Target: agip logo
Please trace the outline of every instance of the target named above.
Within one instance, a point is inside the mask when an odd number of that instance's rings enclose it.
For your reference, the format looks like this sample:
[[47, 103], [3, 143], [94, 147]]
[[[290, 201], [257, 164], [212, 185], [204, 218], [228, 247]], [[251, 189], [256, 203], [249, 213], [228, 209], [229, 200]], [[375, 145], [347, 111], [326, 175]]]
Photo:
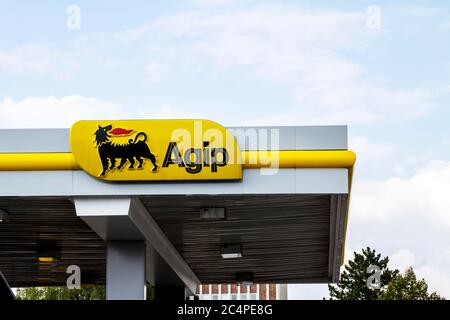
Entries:
[[[131, 136], [136, 131], [132, 129], [130, 130], [119, 128], [114, 128], [110, 125], [103, 127], [99, 125], [95, 133], [95, 141], [98, 151], [100, 160], [102, 164], [102, 172], [100, 173], [100, 177], [104, 177], [108, 171], [118, 170], [121, 171], [126, 165], [128, 170], [133, 169], [143, 169], [145, 160], [150, 160], [153, 165], [152, 172], [156, 172], [159, 168], [157, 164], [155, 155], [151, 152], [147, 143], [148, 135], [144, 132], [140, 132], [136, 134], [124, 144], [119, 143], [115, 143], [110, 139], [113, 137]], [[118, 158], [120, 160], [120, 164], [116, 166]], [[136, 161], [138, 163], [136, 168], [135, 165]]]
[[71, 148], [77, 162], [88, 173], [98, 178], [114, 181], [177, 180], [237, 180], [242, 178], [242, 169], [239, 147], [233, 135], [217, 123], [207, 120], [119, 120], [117, 121], [79, 121], [72, 126], [71, 133]]

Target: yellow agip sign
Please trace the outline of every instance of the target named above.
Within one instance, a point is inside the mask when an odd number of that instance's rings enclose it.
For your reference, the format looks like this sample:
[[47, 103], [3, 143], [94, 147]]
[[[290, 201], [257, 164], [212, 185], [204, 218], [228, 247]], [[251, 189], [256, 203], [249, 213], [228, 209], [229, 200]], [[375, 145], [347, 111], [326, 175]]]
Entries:
[[242, 179], [242, 169], [239, 146], [234, 136], [222, 126], [212, 121], [206, 120], [110, 120], [91, 120], [77, 122], [71, 127], [70, 140], [72, 152], [77, 162], [83, 170], [98, 178], [113, 181], [186, 180], [237, 180]]

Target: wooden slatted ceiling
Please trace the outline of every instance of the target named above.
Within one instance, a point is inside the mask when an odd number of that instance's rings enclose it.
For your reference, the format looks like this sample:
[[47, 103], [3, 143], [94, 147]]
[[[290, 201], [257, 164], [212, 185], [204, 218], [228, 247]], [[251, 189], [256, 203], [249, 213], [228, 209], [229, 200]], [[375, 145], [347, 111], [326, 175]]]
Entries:
[[[237, 274], [252, 273], [255, 282], [265, 283], [270, 282], [284, 283], [301, 282], [326, 282], [330, 280], [328, 271], [330, 232], [330, 195], [296, 195], [210, 196], [149, 196], [141, 198], [144, 204], [167, 236], [203, 283], [231, 283], [236, 281]], [[10, 211], [10, 224], [0, 225], [0, 269], [13, 287], [29, 286], [64, 285], [67, 278], [66, 269], [68, 265], [77, 264], [81, 266], [84, 282], [104, 284], [105, 278], [105, 244], [83, 221], [76, 216], [74, 207], [70, 199], [56, 198], [0, 198], [0, 208]], [[57, 265], [42, 267], [37, 262], [36, 244], [41, 240], [56, 241], [61, 250], [61, 261]], [[204, 207], [226, 207], [227, 216], [226, 221], [204, 221], [200, 219], [200, 210]], [[243, 258], [234, 260], [223, 260], [221, 256], [221, 245], [229, 243], [238, 243], [242, 244]]]
[[[162, 197], [145, 197], [141, 199], [151, 214], [202, 282], [207, 283], [227, 283], [236, 281], [236, 275], [244, 273], [253, 273], [254, 282], [329, 282], [328, 270], [330, 221], [330, 195], [285, 195], [259, 196], [183, 196], [166, 198]], [[201, 221], [199, 212], [202, 207], [226, 207], [227, 219], [223, 221]], [[221, 256], [222, 244], [241, 243], [244, 258], [224, 261]]]
[[[0, 198], [0, 208], [9, 210], [10, 224], [0, 224], [0, 269], [4, 274], [11, 286], [16, 287], [57, 285], [65, 285], [67, 277], [66, 270], [69, 265], [76, 264], [80, 266], [82, 271], [82, 281], [89, 282], [104, 283], [106, 263], [104, 242], [80, 219], [76, 216], [73, 204], [70, 200], [59, 198]], [[54, 243], [61, 249], [61, 258], [60, 263], [51, 265], [39, 264], [37, 260], [38, 243]]]

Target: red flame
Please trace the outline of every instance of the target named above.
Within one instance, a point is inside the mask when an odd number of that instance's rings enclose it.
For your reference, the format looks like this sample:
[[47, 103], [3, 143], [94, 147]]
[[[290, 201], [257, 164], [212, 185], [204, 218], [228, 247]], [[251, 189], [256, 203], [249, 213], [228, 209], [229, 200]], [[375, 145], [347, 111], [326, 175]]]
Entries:
[[111, 130], [108, 133], [114, 136], [126, 136], [131, 134], [136, 131], [132, 129], [129, 130], [121, 128], [115, 128]]

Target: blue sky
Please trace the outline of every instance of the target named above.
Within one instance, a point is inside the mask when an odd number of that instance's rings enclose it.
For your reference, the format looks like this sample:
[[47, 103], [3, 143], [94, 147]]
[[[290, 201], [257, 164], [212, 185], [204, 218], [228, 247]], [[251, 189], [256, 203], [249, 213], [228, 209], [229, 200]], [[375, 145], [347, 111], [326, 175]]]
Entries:
[[[254, 125], [349, 124], [350, 148], [357, 152], [358, 158], [348, 234], [347, 252], [369, 245], [390, 256], [400, 268], [410, 264], [436, 289], [450, 297], [450, 274], [447, 267], [450, 262], [449, 234], [450, 216], [446, 211], [450, 204], [445, 198], [450, 187], [450, 13], [450, 3], [441, 1], [354, 1], [278, 1], [192, 0], [188, 1], [32, 1], [0, 2], [0, 127], [67, 127], [78, 118], [105, 118], [204, 117], [229, 125]], [[323, 286], [291, 286], [290, 296], [294, 298], [319, 298], [326, 293]], [[68, 5], [77, 5], [81, 11], [80, 30], [71, 30], [66, 26]], [[378, 23], [373, 26], [373, 7], [377, 10]]]

